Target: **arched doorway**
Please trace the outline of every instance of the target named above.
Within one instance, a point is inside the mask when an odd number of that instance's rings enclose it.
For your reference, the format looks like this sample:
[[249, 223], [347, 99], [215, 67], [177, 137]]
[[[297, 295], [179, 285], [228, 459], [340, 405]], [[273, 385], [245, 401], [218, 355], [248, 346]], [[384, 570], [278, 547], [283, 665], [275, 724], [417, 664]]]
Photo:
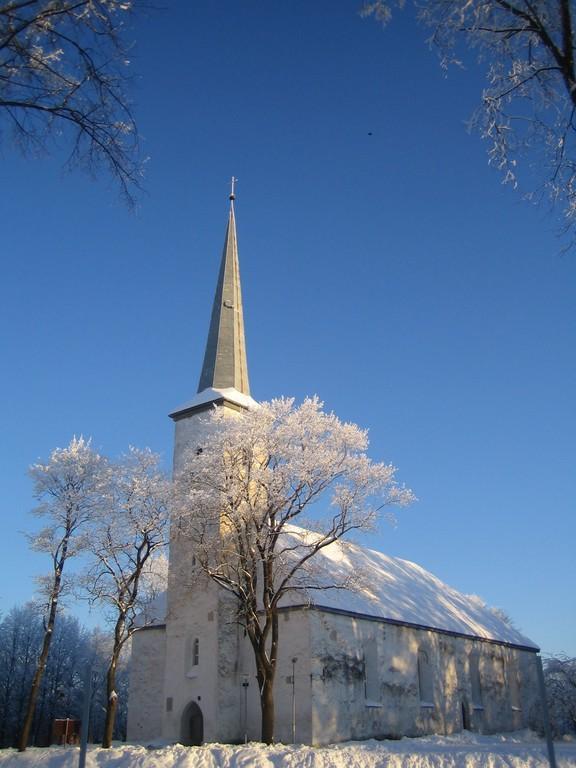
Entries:
[[203, 741], [203, 715], [201, 710], [197, 703], [193, 701], [187, 705], [182, 715], [181, 724], [180, 743], [187, 745], [201, 745]]

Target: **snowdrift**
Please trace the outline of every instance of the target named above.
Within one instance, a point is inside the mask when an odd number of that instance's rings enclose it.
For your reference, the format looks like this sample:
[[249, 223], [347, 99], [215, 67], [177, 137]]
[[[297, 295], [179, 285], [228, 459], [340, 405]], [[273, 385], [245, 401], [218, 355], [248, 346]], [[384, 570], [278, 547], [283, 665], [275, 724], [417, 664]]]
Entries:
[[[131, 745], [118, 745], [109, 750], [90, 748], [87, 757], [86, 768], [384, 768], [507, 768], [546, 768], [548, 764], [545, 743], [529, 732], [524, 732], [495, 736], [482, 736], [465, 732], [453, 737], [434, 736], [396, 741], [369, 741], [318, 748], [299, 746], [276, 745], [271, 747], [253, 743], [240, 746], [213, 744], [200, 747], [166, 746], [157, 748]], [[22, 754], [12, 750], [0, 750], [0, 768], [76, 768], [78, 761], [78, 747], [54, 747], [47, 749], [32, 748]], [[559, 768], [576, 768], [576, 743], [559, 743], [556, 748]]]

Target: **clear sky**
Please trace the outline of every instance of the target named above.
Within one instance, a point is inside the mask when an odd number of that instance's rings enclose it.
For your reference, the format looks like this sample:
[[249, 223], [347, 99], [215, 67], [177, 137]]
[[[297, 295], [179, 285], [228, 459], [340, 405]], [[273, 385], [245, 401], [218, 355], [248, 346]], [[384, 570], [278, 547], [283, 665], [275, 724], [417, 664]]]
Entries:
[[106, 181], [61, 172], [64, 154], [23, 160], [5, 142], [0, 161], [1, 278], [2, 536], [1, 610], [30, 598], [44, 559], [29, 553], [22, 532], [35, 526], [27, 466], [77, 435], [90, 436], [101, 451], [116, 456], [131, 444], [156, 449], [171, 463], [172, 424], [166, 415], [196, 392], [227, 216], [229, 177], [239, 177], [236, 207], [252, 395], [258, 399], [317, 394], [341, 417], [371, 428], [371, 455], [399, 466], [399, 478], [415, 490], [420, 502], [400, 512], [396, 529], [385, 524], [369, 539], [371, 546], [417, 562], [450, 584], [507, 610], [521, 630], [548, 652], [576, 654], [575, 533], [576, 459], [576, 254], [561, 255], [552, 219], [523, 201], [487, 166], [486, 146], [464, 126], [479, 98], [482, 79], [475, 67], [443, 74], [408, 8], [385, 30], [357, 15], [362, 0], [174, 2], [134, 22], [133, 99], [148, 156], [146, 190], [134, 215], [124, 207]]

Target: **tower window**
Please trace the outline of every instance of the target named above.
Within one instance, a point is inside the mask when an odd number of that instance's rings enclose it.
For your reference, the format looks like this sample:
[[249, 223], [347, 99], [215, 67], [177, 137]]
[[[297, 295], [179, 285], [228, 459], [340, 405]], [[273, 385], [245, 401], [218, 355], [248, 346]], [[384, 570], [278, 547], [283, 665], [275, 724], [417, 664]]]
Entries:
[[196, 677], [198, 672], [199, 660], [199, 639], [188, 637], [186, 641], [185, 654], [185, 672], [187, 677]]

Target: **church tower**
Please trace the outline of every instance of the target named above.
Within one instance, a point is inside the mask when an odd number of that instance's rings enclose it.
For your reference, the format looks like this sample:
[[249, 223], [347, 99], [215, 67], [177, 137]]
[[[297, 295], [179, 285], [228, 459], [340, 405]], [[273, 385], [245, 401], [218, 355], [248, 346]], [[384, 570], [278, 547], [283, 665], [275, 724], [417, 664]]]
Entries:
[[[239, 629], [233, 618], [234, 608], [232, 598], [210, 581], [194, 572], [193, 559], [188, 538], [179, 535], [178, 520], [172, 520], [169, 573], [167, 600], [164, 690], [164, 711], [162, 717], [162, 738], [192, 744], [204, 741], [235, 741], [239, 736], [240, 686], [238, 677]], [[233, 179], [227, 228], [197, 395], [169, 415], [175, 421], [174, 472], [179, 470], [187, 451], [201, 448], [209, 438], [208, 412], [216, 406], [223, 408], [232, 419], [256, 403], [250, 396], [249, 387], [234, 205], [234, 183]]]

